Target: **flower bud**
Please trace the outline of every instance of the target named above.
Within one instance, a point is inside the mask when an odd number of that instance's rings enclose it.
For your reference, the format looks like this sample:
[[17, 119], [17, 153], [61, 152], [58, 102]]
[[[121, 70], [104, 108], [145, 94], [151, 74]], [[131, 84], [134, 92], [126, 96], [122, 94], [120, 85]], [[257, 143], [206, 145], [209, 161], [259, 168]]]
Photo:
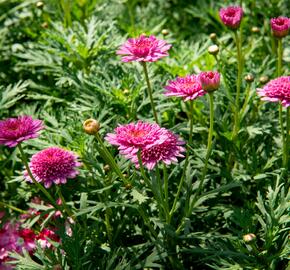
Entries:
[[244, 77], [244, 78], [247, 83], [250, 83], [254, 81], [254, 76], [251, 74], [249, 74]]
[[132, 185], [129, 183], [128, 182], [125, 186], [125, 189], [128, 190], [132, 189]]
[[106, 164], [103, 169], [104, 169], [105, 172], [109, 172], [110, 170], [110, 166], [107, 164]]
[[124, 89], [123, 92], [124, 95], [127, 95], [131, 92], [127, 89]]
[[216, 45], [212, 45], [208, 47], [208, 53], [212, 55], [217, 55], [219, 51], [219, 47]]
[[267, 76], [261, 76], [259, 79], [260, 83], [263, 84], [267, 83], [269, 81], [269, 77]]
[[90, 135], [94, 135], [97, 134], [100, 128], [100, 124], [94, 119], [87, 119], [83, 124], [83, 128], [86, 133]]
[[252, 233], [248, 233], [250, 234], [243, 235], [243, 238], [244, 242], [249, 243], [255, 240], [256, 239], [256, 235]]
[[39, 1], [36, 3], [36, 7], [40, 9], [42, 9], [44, 5], [45, 4], [41, 1]]
[[210, 36], [209, 36], [212, 41], [214, 41], [218, 38], [217, 37], [216, 33], [211, 33]]
[[289, 31], [290, 25], [290, 18], [284, 17], [279, 17], [277, 18], [272, 18], [271, 21], [271, 28], [274, 36], [278, 38], [286, 37]]
[[260, 29], [258, 27], [254, 26], [251, 28], [251, 32], [254, 33], [259, 33], [260, 31]]
[[243, 15], [243, 11], [242, 7], [238, 6], [228, 6], [230, 7], [222, 8], [220, 9], [219, 14], [220, 18], [224, 25], [231, 29], [237, 29], [240, 25]]
[[48, 28], [48, 23], [47, 22], [43, 22], [41, 25], [42, 28]]
[[201, 72], [199, 75], [199, 79], [202, 86], [202, 89], [207, 92], [211, 92], [215, 91], [219, 88], [220, 82], [220, 75], [218, 72], [214, 71], [211, 71], [207, 72]]
[[163, 29], [161, 32], [163, 36], [164, 35], [165, 36], [169, 34], [169, 31], [167, 29]]

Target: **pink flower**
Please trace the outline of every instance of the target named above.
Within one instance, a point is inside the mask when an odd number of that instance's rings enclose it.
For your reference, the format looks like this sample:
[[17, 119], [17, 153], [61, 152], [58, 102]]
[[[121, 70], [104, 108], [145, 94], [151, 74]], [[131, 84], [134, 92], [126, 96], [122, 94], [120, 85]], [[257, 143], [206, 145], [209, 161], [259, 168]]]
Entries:
[[20, 224], [18, 223], [14, 224], [10, 222], [6, 222], [0, 231], [0, 264], [5, 261], [9, 260], [9, 256], [8, 252], [13, 252], [22, 253], [23, 248], [30, 252], [32, 252], [35, 248], [36, 247], [35, 242], [35, 236], [34, 232], [30, 229], [24, 229], [20, 228]]
[[56, 234], [54, 230], [49, 229], [45, 228], [44, 227], [37, 237], [37, 241], [43, 249], [48, 248], [52, 248], [52, 241], [59, 243], [60, 243], [60, 237]]
[[[178, 162], [177, 157], [183, 157], [185, 156], [181, 153], [185, 151], [185, 147], [180, 146], [186, 144], [179, 137], [168, 130], [166, 130], [167, 139], [160, 144], [156, 144], [152, 146], [143, 148], [141, 152], [141, 156], [142, 164], [150, 170], [152, 170], [156, 166], [158, 162], [163, 161], [167, 165]], [[138, 161], [138, 157], [134, 156], [131, 161], [134, 162], [137, 168], [139, 167]]]
[[168, 137], [164, 133], [165, 129], [161, 129], [158, 124], [153, 124], [145, 122], [139, 121], [136, 124], [132, 123], [125, 125], [120, 125], [115, 129], [115, 133], [111, 133], [107, 134], [106, 139], [110, 144], [118, 146], [120, 153], [121, 154], [127, 157], [130, 157], [136, 155], [139, 149], [145, 148], [147, 146], [157, 144], [164, 141]]
[[284, 76], [276, 78], [270, 81], [261, 89], [257, 89], [257, 93], [262, 98], [260, 99], [273, 102], [277, 102], [281, 101], [281, 104], [287, 108], [290, 104], [290, 76]]
[[271, 28], [275, 37], [281, 38], [287, 36], [288, 32], [289, 32], [290, 24], [290, 18], [286, 17], [280, 17], [276, 18], [272, 18], [271, 21]]
[[184, 157], [181, 153], [186, 150], [181, 145], [185, 144], [180, 138], [167, 129], [159, 127], [159, 125], [139, 121], [135, 124], [133, 123], [115, 128], [115, 134], [108, 134], [105, 139], [110, 143], [118, 146], [120, 153], [133, 162], [138, 168], [138, 151], [140, 151], [142, 163], [150, 170], [154, 168], [159, 161], [163, 161], [165, 164], [169, 164], [173, 162], [177, 162], [177, 157]]
[[[45, 187], [48, 188], [53, 184], [51, 183], [60, 184], [65, 184], [68, 178], [74, 178], [78, 173], [75, 167], [78, 167], [82, 164], [78, 162], [77, 157], [74, 153], [57, 147], [50, 147], [39, 152], [33, 155], [30, 162], [29, 166], [33, 176], [39, 182], [43, 182]], [[24, 174], [26, 181], [32, 182], [26, 170]]]
[[197, 97], [205, 95], [206, 93], [202, 88], [201, 84], [198, 78], [198, 76], [194, 75], [188, 75], [185, 77], [179, 77], [175, 80], [173, 81], [169, 81], [168, 85], [164, 87], [167, 91], [164, 94], [167, 96], [174, 96], [181, 97], [185, 100], [184, 101], [197, 99]]
[[31, 116], [20, 116], [17, 118], [11, 118], [4, 120], [0, 121], [0, 144], [2, 144], [10, 147], [14, 147], [20, 143], [26, 140], [32, 139], [38, 137], [39, 135], [37, 132], [43, 129], [43, 123], [42, 121], [37, 119], [33, 120]]
[[220, 84], [220, 75], [218, 72], [214, 71], [210, 71], [206, 72], [201, 72], [199, 75], [199, 79], [201, 83], [202, 87], [206, 92], [210, 92], [214, 91], [218, 89]]
[[232, 29], [237, 29], [239, 26], [241, 22], [243, 15], [243, 9], [239, 6], [228, 6], [230, 7], [222, 8], [220, 9], [219, 14], [220, 17], [223, 23], [223, 24]]
[[131, 38], [126, 41], [120, 48], [117, 52], [118, 55], [125, 55], [121, 58], [123, 62], [130, 62], [134, 61], [141, 62], [154, 62], [163, 57], [168, 56], [167, 52], [172, 46], [165, 41], [157, 39], [155, 36], [146, 37], [145, 35], [141, 35], [140, 37], [136, 38]]

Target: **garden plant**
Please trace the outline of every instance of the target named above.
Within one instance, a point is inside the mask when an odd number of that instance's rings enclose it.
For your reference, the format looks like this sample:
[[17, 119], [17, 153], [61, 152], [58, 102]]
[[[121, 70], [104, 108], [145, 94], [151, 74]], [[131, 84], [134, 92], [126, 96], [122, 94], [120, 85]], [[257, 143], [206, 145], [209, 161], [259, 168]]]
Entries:
[[289, 0], [204, 1], [200, 0], [0, 0], [0, 270], [13, 269], [29, 270], [166, 269], [290, 270], [290, 265], [290, 175], [290, 93]]

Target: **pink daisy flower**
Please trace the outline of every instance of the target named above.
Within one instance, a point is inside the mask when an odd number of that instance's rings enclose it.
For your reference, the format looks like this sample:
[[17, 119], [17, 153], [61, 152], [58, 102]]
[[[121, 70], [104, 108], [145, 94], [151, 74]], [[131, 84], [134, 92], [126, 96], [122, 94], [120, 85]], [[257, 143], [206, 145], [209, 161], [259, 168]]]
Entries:
[[145, 35], [141, 35], [140, 37], [136, 38], [130, 38], [121, 46], [117, 52], [118, 55], [125, 55], [121, 58], [123, 62], [130, 62], [134, 61], [141, 62], [154, 62], [163, 57], [168, 56], [167, 52], [172, 46], [165, 41], [157, 39], [155, 36], [146, 37]]
[[125, 125], [120, 125], [115, 129], [115, 133], [111, 133], [107, 134], [106, 139], [110, 144], [118, 146], [120, 153], [121, 154], [129, 158], [137, 154], [138, 150], [164, 141], [167, 137], [165, 130], [160, 128], [158, 124], [153, 123], [153, 124], [145, 122], [139, 121], [136, 124], [132, 123]]
[[[65, 184], [68, 178], [74, 178], [78, 173], [75, 167], [78, 167], [82, 164], [78, 162], [78, 156], [72, 152], [56, 147], [50, 147], [39, 152], [33, 155], [29, 164], [30, 169], [34, 177], [38, 182], [42, 182], [46, 188], [49, 188], [53, 183], [58, 184]], [[32, 182], [26, 170], [24, 173], [24, 175], [27, 181]]]
[[167, 96], [174, 96], [181, 97], [185, 100], [184, 101], [197, 99], [197, 97], [205, 95], [206, 93], [202, 88], [201, 84], [198, 78], [198, 76], [194, 75], [188, 75], [184, 77], [179, 77], [175, 80], [171, 81], [170, 80], [168, 85], [164, 87], [167, 91], [164, 94]]
[[214, 71], [210, 71], [206, 72], [201, 72], [198, 76], [203, 89], [207, 92], [211, 92], [216, 90], [219, 88], [220, 82], [220, 75], [218, 72]]
[[287, 35], [289, 31], [290, 25], [290, 18], [281, 16], [281, 17], [276, 18], [272, 18], [271, 21], [271, 28], [274, 36], [280, 38], [287, 36]]
[[[185, 147], [180, 146], [186, 144], [179, 137], [168, 130], [166, 130], [167, 139], [161, 143], [146, 147], [141, 150], [141, 156], [142, 164], [150, 170], [151, 170], [156, 166], [158, 162], [162, 161], [167, 165], [178, 162], [177, 157], [183, 157], [185, 156], [181, 153], [185, 151]], [[139, 168], [138, 157], [134, 156], [131, 161], [134, 162], [137, 168]]]
[[35, 138], [39, 136], [38, 131], [42, 130], [44, 127], [43, 128], [43, 123], [42, 121], [37, 119], [35, 120], [30, 116], [20, 116], [16, 118], [11, 118], [4, 120], [0, 121], [0, 144], [2, 144], [10, 147], [14, 147], [23, 141]]
[[117, 145], [121, 154], [132, 161], [138, 168], [138, 151], [141, 151], [141, 157], [143, 165], [152, 170], [158, 162], [162, 160], [165, 164], [169, 164], [173, 162], [177, 162], [177, 157], [184, 157], [181, 153], [186, 150], [182, 146], [184, 143], [180, 138], [164, 128], [159, 127], [159, 125], [139, 121], [139, 122], [121, 126], [115, 129], [115, 134], [109, 134], [106, 136], [106, 140], [113, 145]]
[[222, 8], [220, 9], [219, 14], [220, 18], [224, 25], [232, 29], [237, 29], [239, 26], [241, 22], [243, 15], [243, 9], [239, 6], [228, 6], [230, 7]]
[[276, 78], [270, 81], [261, 89], [257, 89], [257, 90], [258, 95], [262, 98], [260, 99], [273, 102], [278, 102], [280, 101], [283, 106], [288, 107], [290, 104], [290, 76], [284, 76]]

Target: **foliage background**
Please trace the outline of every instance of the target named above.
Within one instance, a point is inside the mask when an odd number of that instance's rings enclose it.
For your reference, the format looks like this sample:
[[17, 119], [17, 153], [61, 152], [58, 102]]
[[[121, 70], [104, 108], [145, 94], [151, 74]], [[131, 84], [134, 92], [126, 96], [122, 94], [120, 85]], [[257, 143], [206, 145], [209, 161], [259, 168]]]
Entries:
[[[66, 269], [134, 269], [168, 267], [168, 253], [163, 243], [160, 252], [140, 217], [140, 208], [147, 210], [158, 233], [173, 233], [182, 213], [184, 200], [190, 191], [197, 189], [205, 152], [209, 111], [206, 96], [194, 102], [194, 135], [190, 163], [192, 168], [187, 173], [186, 182], [173, 228], [166, 228], [158, 218], [152, 197], [128, 162], [117, 157], [118, 163], [134, 187], [128, 190], [109, 173], [104, 170], [104, 162], [95, 149], [93, 140], [82, 132], [82, 122], [88, 118], [96, 118], [101, 124], [101, 135], [113, 130], [118, 123], [128, 123], [137, 119], [152, 120], [149, 101], [143, 93], [146, 89], [141, 67], [136, 64], [123, 64], [116, 55], [116, 49], [127, 37], [136, 36], [142, 33], [153, 34], [173, 44], [169, 57], [151, 65], [149, 73], [154, 90], [154, 96], [163, 126], [169, 128], [186, 139], [189, 131], [187, 119], [188, 107], [179, 100], [165, 98], [162, 93], [167, 81], [181, 75], [219, 68], [215, 60], [206, 50], [214, 42], [209, 39], [209, 33], [216, 32], [221, 50], [220, 60], [223, 76], [223, 85], [215, 97], [215, 144], [204, 191], [195, 206], [192, 214], [186, 221], [186, 226], [181, 235], [173, 237], [179, 248], [178, 255], [185, 269], [264, 269], [286, 269], [289, 256], [287, 233], [289, 226], [289, 179], [281, 179], [281, 147], [277, 105], [260, 102], [255, 93], [256, 88], [263, 86], [259, 80], [260, 76], [276, 77], [276, 41], [272, 38], [268, 18], [289, 14], [289, 1], [267, 0], [252, 0], [240, 1], [245, 11], [242, 27], [245, 58], [244, 75], [251, 73], [257, 78], [250, 86], [250, 100], [245, 106], [238, 143], [230, 141], [233, 99], [228, 93], [235, 93], [236, 65], [234, 43], [230, 32], [221, 25], [218, 15], [219, 8], [233, 3], [228, 1], [214, 1], [158, 0], [152, 1], [130, 0], [73, 0], [48, 0], [39, 8], [39, 1], [29, 0], [0, 0], [0, 119], [24, 114], [30, 114], [45, 121], [46, 129], [38, 139], [27, 142], [28, 153], [32, 154], [46, 147], [58, 145], [76, 152], [81, 156], [84, 166], [78, 181], [71, 181], [63, 188], [64, 195], [79, 216], [80, 224], [85, 224], [85, 231], [76, 225], [73, 238], [63, 237], [63, 248], [68, 254], [61, 263], [56, 254], [40, 254], [36, 261], [49, 269], [58, 262]], [[0, 191], [2, 201], [21, 208], [38, 192], [22, 180], [22, 167], [17, 150], [0, 146]], [[176, 166], [171, 166], [170, 183], [170, 198], [173, 202], [183, 162]], [[104, 211], [106, 207], [110, 208], [114, 233], [113, 243], [108, 244], [108, 237], [104, 232]], [[243, 242], [242, 235], [254, 232], [257, 236], [257, 250]], [[284, 73], [289, 75], [289, 41], [289, 37], [284, 40]], [[19, 256], [19, 269], [26, 269], [33, 264], [30, 259]], [[235, 157], [236, 167], [228, 160], [231, 155]], [[250, 32], [254, 25], [260, 29], [259, 33]], [[161, 29], [167, 29], [170, 33], [163, 37]], [[242, 90], [246, 92], [247, 84], [243, 82]], [[34, 269], [43, 269], [37, 264]]]

